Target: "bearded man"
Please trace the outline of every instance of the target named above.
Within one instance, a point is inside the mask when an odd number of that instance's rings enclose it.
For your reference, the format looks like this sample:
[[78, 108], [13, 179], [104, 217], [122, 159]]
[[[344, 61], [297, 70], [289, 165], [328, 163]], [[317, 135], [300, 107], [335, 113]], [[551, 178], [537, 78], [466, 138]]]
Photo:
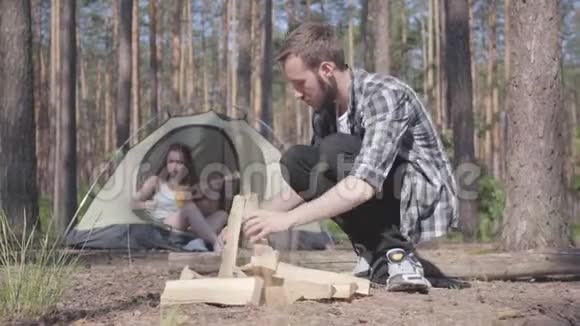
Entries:
[[385, 285], [389, 291], [427, 291], [432, 286], [424, 276], [423, 268], [413, 251], [417, 243], [443, 236], [452, 228], [457, 227], [457, 191], [450, 163], [428, 113], [413, 90], [398, 79], [385, 74], [367, 72], [361, 69], [349, 67], [346, 63], [341, 41], [330, 26], [320, 23], [305, 23], [293, 30], [286, 38], [276, 59], [286, 79], [293, 87], [296, 97], [314, 109], [313, 124], [314, 136], [310, 144], [293, 146], [284, 153], [280, 162], [286, 182], [291, 186], [292, 194], [283, 193], [262, 203], [258, 210], [248, 213], [244, 218], [243, 230], [253, 243], [275, 232], [284, 231], [295, 226], [332, 217], [348, 236], [359, 259], [354, 274]]

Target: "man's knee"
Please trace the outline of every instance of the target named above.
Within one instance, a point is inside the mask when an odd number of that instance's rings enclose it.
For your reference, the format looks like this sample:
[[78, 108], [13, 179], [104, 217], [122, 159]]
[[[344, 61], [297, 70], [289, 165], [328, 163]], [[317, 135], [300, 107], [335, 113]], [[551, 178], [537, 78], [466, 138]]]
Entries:
[[304, 160], [305, 154], [306, 156], [307, 146], [301, 145], [294, 145], [287, 150], [283, 153], [280, 160], [280, 164], [287, 169], [291, 169], [296, 167], [300, 165], [300, 162]]
[[282, 175], [286, 182], [297, 192], [304, 191], [308, 186], [310, 172], [316, 161], [318, 161], [318, 156], [314, 149], [308, 146], [302, 145], [294, 145], [284, 152], [280, 160], [281, 169]]
[[357, 137], [343, 134], [333, 134], [323, 139], [320, 145], [320, 161], [326, 165], [328, 170], [327, 175], [334, 179], [342, 179], [350, 170], [354, 159], [360, 150], [361, 142]]

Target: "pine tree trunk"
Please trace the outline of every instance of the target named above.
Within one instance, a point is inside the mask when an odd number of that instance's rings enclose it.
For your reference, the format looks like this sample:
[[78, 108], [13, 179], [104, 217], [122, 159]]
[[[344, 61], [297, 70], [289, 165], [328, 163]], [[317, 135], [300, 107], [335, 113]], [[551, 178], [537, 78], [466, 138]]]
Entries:
[[[469, 31], [471, 36], [470, 39], [470, 57], [471, 67], [472, 89], [472, 104], [475, 118], [479, 118], [478, 114], [479, 110], [477, 98], [478, 98], [478, 74], [476, 62], [475, 57], [475, 52], [476, 46], [475, 42], [474, 21], [474, 17], [473, 0], [468, 0], [469, 20]], [[481, 152], [481, 148], [483, 147], [481, 143], [481, 138], [477, 129], [474, 129], [474, 146], [476, 158], [480, 160], [483, 159]]]
[[[225, 101], [223, 103], [224, 109], [224, 113], [229, 113], [231, 105], [229, 74], [229, 40], [229, 0], [223, 0], [222, 27], [222, 58], [221, 65], [223, 74], [220, 74], [221, 81], [220, 86], [222, 93], [222, 97]], [[205, 57], [205, 50], [204, 55]]]
[[240, 4], [240, 9], [239, 34], [237, 38], [239, 42], [239, 51], [237, 69], [237, 83], [239, 86], [237, 97], [237, 103], [242, 110], [250, 112], [251, 80], [251, 22], [252, 18], [251, 5], [250, 1], [242, 1]]
[[389, 15], [390, 7], [389, 9], [390, 1], [376, 1], [375, 6], [376, 14], [375, 29], [374, 33], [376, 42], [374, 48], [375, 70], [382, 73], [389, 74], [391, 62], [390, 57], [390, 36]]
[[193, 113], [198, 102], [194, 101], [195, 93], [195, 87], [196, 71], [194, 54], [193, 39], [193, 32], [192, 34], [193, 23], [191, 11], [192, 9], [192, 0], [188, 0], [186, 7], [186, 32], [187, 58], [186, 62], [185, 83], [185, 101], [189, 104], [190, 112], [188, 113]]
[[555, 247], [565, 247], [570, 244], [564, 200], [566, 192], [563, 172], [565, 141], [559, 127], [564, 123], [564, 112], [561, 95], [561, 63], [559, 1], [511, 1], [508, 10], [510, 24], [508, 40], [512, 47], [512, 52], [507, 100], [507, 117], [509, 125], [507, 141], [507, 165], [506, 188], [507, 199], [502, 236], [502, 248], [509, 250], [522, 250]]
[[485, 108], [486, 112], [485, 115], [486, 127], [487, 127], [485, 139], [486, 147], [486, 164], [490, 172], [490, 174], [495, 176], [494, 162], [495, 146], [493, 135], [494, 122], [493, 119], [493, 87], [495, 75], [494, 74], [494, 63], [496, 54], [495, 45], [495, 0], [488, 1], [487, 14], [487, 42], [488, 47], [487, 51], [488, 57], [487, 56], [486, 93]]
[[[60, 79], [60, 22], [61, 0], [51, 0], [51, 29], [50, 74], [50, 84], [49, 107], [51, 124], [51, 136], [52, 144], [56, 144], [56, 139], [58, 139], [60, 135], [60, 121], [60, 85], [59, 87]], [[50, 153], [50, 173], [54, 176], [53, 179], [51, 193], [54, 191], [55, 183], [60, 177], [56, 164], [59, 159], [60, 152], [55, 148], [53, 148]]]
[[498, 83], [499, 79], [497, 59], [497, 29], [496, 25], [497, 7], [497, 0], [490, 1], [489, 23], [491, 31], [490, 32], [490, 56], [489, 61], [490, 68], [489, 87], [491, 103], [492, 121], [492, 127], [491, 131], [492, 135], [492, 161], [493, 173], [496, 179], [501, 180], [502, 178], [500, 165], [503, 160], [501, 156], [501, 150], [500, 125], [499, 94]]
[[368, 33], [368, 18], [369, 0], [361, 0], [360, 33], [360, 38], [359, 61], [361, 61], [362, 65], [367, 70], [369, 65], [368, 59], [367, 52], [369, 50]]
[[124, 145], [130, 135], [130, 123], [131, 83], [132, 69], [131, 62], [132, 54], [131, 39], [132, 17], [133, 0], [120, 0], [119, 40], [118, 61], [118, 71], [119, 75], [117, 80], [116, 127], [117, 132], [116, 143], [117, 149], [123, 146], [123, 150], [127, 149]]
[[407, 9], [405, 4], [405, 0], [401, 0], [401, 9], [400, 13], [401, 27], [401, 59], [402, 75], [404, 80], [408, 80], [408, 72], [409, 70], [407, 66], [408, 38], [408, 28]]
[[157, 14], [158, 0], [149, 0], [149, 36], [150, 58], [150, 77], [151, 82], [150, 99], [150, 119], [156, 116], [159, 112], [158, 97], [159, 87], [158, 80], [159, 76], [157, 50], [157, 22], [158, 16]]
[[231, 63], [232, 63], [230, 72], [231, 88], [231, 100], [230, 115], [235, 117], [238, 113], [238, 110], [234, 108], [237, 106], [237, 86], [237, 57], [238, 47], [237, 43], [238, 36], [237, 27], [238, 23], [237, 18], [237, 0], [230, 0], [232, 1], [230, 9], [231, 16], [232, 32], [232, 46], [231, 50], [232, 58]]
[[440, 42], [441, 38], [440, 19], [440, 0], [433, 0], [433, 24], [434, 24], [433, 28], [434, 32], [433, 36], [434, 46], [433, 68], [434, 74], [434, 79], [433, 94], [434, 102], [433, 106], [435, 122], [436, 127], [440, 130], [443, 128], [443, 117], [441, 104], [441, 90], [440, 86], [441, 70], [441, 51]]
[[435, 99], [435, 75], [434, 71], [435, 65], [435, 46], [434, 17], [435, 13], [434, 9], [436, 0], [428, 0], [428, 22], [427, 26], [428, 30], [427, 69], [427, 105], [432, 115], [434, 121], [438, 121], [437, 115], [437, 111]]
[[[204, 111], [210, 111], [209, 94], [209, 87], [208, 74], [207, 51], [207, 46], [206, 39], [204, 34], [202, 34], [202, 45], [203, 59], [202, 57], [203, 67], [202, 77], [203, 85], [203, 99]], [[204, 27], [206, 20], [205, 12], [203, 12], [202, 23]]]
[[176, 110], [175, 106], [181, 105], [180, 92], [179, 76], [180, 74], [181, 50], [181, 29], [182, 23], [181, 23], [183, 11], [183, 0], [177, 0], [172, 3], [176, 5], [175, 6], [173, 15], [173, 19], [172, 46], [171, 44], [172, 52], [172, 57], [171, 61], [172, 69], [172, 96], [171, 102], [174, 106], [173, 110]]
[[262, 5], [262, 0], [257, 0], [252, 3], [252, 35], [251, 39], [252, 51], [252, 84], [251, 109], [251, 115], [252, 119], [259, 119], [260, 114], [261, 92], [261, 85], [262, 57], [261, 59], [262, 43], [263, 43], [261, 29], [262, 21], [261, 23]]
[[348, 26], [348, 55], [347, 62], [351, 68], [354, 66], [354, 26], [353, 19], [354, 7], [353, 0], [349, 0], [348, 3], [348, 11], [349, 15]]
[[38, 191], [36, 179], [36, 151], [35, 138], [33, 84], [32, 36], [31, 5], [30, 0], [24, 1], [0, 0], [0, 79], [5, 82], [0, 82], [0, 153], [3, 153], [0, 162], [0, 210], [6, 217], [18, 235], [26, 229], [30, 230], [37, 220], [38, 212]]
[[[133, 1], [132, 16], [131, 41], [132, 51], [132, 56], [131, 61], [132, 67], [131, 71], [132, 75], [131, 98], [131, 134], [135, 135], [141, 124], [140, 99], [140, 81], [139, 83], [140, 76], [139, 72], [140, 60], [139, 21], [140, 16], [139, 11], [139, 1]], [[137, 136], [132, 142], [134, 145], [139, 140]]]
[[[263, 60], [262, 92], [261, 110], [260, 119], [268, 126], [272, 125], [272, 99], [273, 67], [273, 44], [272, 35], [273, 31], [272, 4], [272, 0], [264, 0], [265, 6], [263, 29], [264, 43], [262, 48], [263, 52], [262, 56]], [[262, 135], [267, 135], [263, 130], [262, 131]]]
[[61, 99], [60, 116], [60, 136], [56, 142], [56, 148], [60, 154], [55, 166], [60, 178], [55, 180], [54, 209], [53, 215], [55, 219], [56, 228], [61, 235], [65, 231], [75, 212], [77, 204], [77, 182], [76, 133], [76, 62], [77, 58], [76, 49], [76, 0], [62, 0], [62, 13], [60, 31], [60, 47], [62, 52], [60, 78]]
[[[470, 167], [474, 167], [475, 159], [473, 141], [473, 133], [474, 124], [472, 104], [471, 57], [469, 50], [470, 35], [469, 20], [469, 9], [467, 0], [450, 0], [445, 3], [445, 14], [446, 46], [448, 50], [444, 50], [446, 57], [445, 71], [448, 78], [448, 100], [454, 120], [453, 126], [454, 156], [456, 169], [465, 171]], [[460, 203], [459, 209], [460, 223], [465, 241], [474, 241], [477, 233], [477, 205], [476, 196], [470, 199], [467, 194], [477, 194], [477, 184], [471, 180], [472, 175], [467, 175], [466, 180], [458, 179], [458, 188], [462, 190], [459, 195]]]
[[111, 154], [116, 149], [116, 141], [117, 129], [116, 124], [117, 112], [115, 106], [117, 95], [117, 84], [113, 82], [117, 77], [118, 73], [114, 73], [118, 70], [118, 56], [119, 44], [118, 40], [119, 30], [119, 2], [117, 1], [113, 3], [112, 28], [112, 33], [110, 48], [110, 56], [105, 78], [105, 83], [107, 91], [107, 98], [105, 102], [106, 119], [105, 126], [106, 131], [105, 144], [105, 149], [107, 154]]
[[438, 6], [437, 17], [438, 15], [437, 24], [437, 29], [438, 33], [437, 42], [437, 46], [438, 66], [437, 71], [438, 75], [437, 82], [437, 87], [438, 91], [437, 93], [439, 114], [440, 120], [440, 125], [442, 129], [451, 128], [452, 126], [449, 108], [447, 102], [447, 76], [445, 72], [445, 52], [446, 48], [445, 45], [446, 41], [445, 18], [445, 6], [444, 2], [440, 2]]

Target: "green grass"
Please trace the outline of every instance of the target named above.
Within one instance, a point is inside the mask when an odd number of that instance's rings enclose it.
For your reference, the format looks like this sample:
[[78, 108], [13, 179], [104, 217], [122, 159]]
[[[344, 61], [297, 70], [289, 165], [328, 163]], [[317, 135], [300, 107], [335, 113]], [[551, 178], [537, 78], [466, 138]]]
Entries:
[[9, 224], [6, 215], [0, 212], [0, 303], [0, 321], [13, 321], [25, 319], [36, 319], [53, 310], [55, 305], [61, 297], [77, 265], [77, 258], [60, 249], [60, 242], [50, 237], [51, 232], [41, 233], [40, 228], [31, 228], [20, 235], [16, 234]]
[[334, 241], [339, 242], [345, 241], [349, 239], [348, 237], [337, 224], [333, 221], [329, 219], [325, 220], [323, 220], [324, 227], [327, 229], [331, 236]]

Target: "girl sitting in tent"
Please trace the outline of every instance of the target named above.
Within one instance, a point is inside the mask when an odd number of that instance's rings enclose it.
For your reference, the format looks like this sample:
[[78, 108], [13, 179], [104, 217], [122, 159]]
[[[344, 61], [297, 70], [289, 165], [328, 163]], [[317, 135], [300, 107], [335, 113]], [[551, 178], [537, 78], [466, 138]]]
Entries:
[[175, 143], [169, 147], [165, 157], [165, 163], [161, 168], [158, 174], [148, 178], [132, 199], [132, 208], [146, 210], [154, 218], [163, 223], [179, 230], [192, 232], [201, 238], [192, 241], [186, 246], [203, 251], [205, 244], [210, 244], [214, 251], [220, 251], [223, 246], [217, 235], [225, 225], [227, 218], [226, 212], [222, 210], [216, 210], [212, 213], [198, 206], [197, 202], [207, 203], [207, 199], [194, 195], [199, 193], [199, 183], [191, 153], [187, 145]]

